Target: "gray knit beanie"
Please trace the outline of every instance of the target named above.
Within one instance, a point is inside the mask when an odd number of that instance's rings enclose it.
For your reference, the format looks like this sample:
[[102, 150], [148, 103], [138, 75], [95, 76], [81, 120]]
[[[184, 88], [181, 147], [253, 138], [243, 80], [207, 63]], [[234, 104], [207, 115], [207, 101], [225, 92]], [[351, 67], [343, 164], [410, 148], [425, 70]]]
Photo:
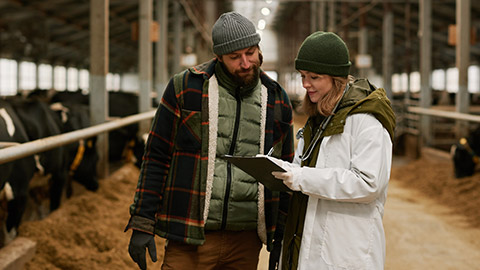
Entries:
[[347, 77], [349, 74], [349, 70], [351, 63], [349, 60], [349, 51], [344, 41], [338, 36], [335, 33], [329, 32], [318, 31], [307, 37], [302, 44], [298, 52], [297, 57], [295, 60], [295, 68], [298, 70], [304, 70], [317, 73], [318, 74], [325, 74], [333, 76]]
[[242, 49], [257, 45], [260, 41], [260, 36], [256, 31], [254, 24], [249, 20], [237, 12], [228, 12], [221, 15], [214, 25], [212, 29], [213, 52], [217, 55], [223, 55]]

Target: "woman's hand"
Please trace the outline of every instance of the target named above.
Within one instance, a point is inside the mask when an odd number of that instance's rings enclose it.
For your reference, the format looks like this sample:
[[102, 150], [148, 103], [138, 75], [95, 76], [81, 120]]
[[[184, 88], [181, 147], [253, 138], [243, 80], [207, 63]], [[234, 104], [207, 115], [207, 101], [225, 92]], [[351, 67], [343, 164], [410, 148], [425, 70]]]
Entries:
[[295, 183], [294, 178], [294, 174], [291, 169], [285, 168], [284, 169], [288, 170], [285, 172], [280, 172], [276, 171], [272, 172], [272, 175], [276, 178], [282, 180], [285, 185], [289, 188], [294, 191], [300, 191], [300, 187]]
[[[268, 158], [278, 165], [280, 167], [286, 171], [286, 172], [277, 171], [273, 171], [272, 174], [275, 178], [282, 180], [286, 186], [295, 191], [299, 191], [300, 187], [296, 184], [294, 182], [294, 174], [293, 172], [299, 173], [298, 169], [300, 169], [300, 167], [293, 164], [274, 157], [268, 156]], [[256, 155], [257, 157], [261, 156], [265, 156], [266, 155], [262, 155], [258, 154], [260, 155]]]

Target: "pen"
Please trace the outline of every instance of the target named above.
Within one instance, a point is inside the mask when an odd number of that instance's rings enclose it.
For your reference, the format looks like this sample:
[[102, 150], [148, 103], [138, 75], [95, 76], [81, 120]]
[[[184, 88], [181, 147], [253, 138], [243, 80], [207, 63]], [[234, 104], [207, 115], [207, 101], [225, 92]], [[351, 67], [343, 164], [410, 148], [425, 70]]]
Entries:
[[273, 154], [274, 149], [272, 146], [271, 149], [268, 151], [267, 156], [271, 156], [272, 152]]

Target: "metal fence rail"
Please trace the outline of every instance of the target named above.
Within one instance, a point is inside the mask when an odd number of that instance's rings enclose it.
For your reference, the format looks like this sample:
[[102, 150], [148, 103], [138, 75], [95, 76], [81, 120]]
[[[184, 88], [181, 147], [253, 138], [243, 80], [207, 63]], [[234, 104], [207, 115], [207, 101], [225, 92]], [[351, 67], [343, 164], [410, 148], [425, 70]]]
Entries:
[[142, 113], [126, 117], [83, 129], [54, 136], [48, 137], [6, 148], [0, 150], [0, 164], [6, 163], [18, 159], [45, 151], [61, 146], [83, 139], [95, 136], [101, 133], [107, 132], [133, 123], [153, 118], [156, 110]]
[[409, 112], [438, 117], [450, 118], [451, 119], [461, 120], [480, 123], [480, 115], [475, 115], [463, 113], [446, 111], [434, 109], [430, 109], [418, 107], [409, 107], [408, 110]]

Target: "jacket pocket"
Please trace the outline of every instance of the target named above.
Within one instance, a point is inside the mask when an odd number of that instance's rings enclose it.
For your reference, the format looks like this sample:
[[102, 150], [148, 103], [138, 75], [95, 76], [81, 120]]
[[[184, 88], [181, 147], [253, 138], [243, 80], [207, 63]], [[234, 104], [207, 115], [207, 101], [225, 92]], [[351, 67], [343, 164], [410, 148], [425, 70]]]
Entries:
[[325, 262], [330, 265], [347, 269], [368, 269], [368, 263], [370, 255], [372, 251], [372, 245], [375, 226], [374, 219], [358, 217], [334, 212], [328, 212], [325, 227], [322, 244], [321, 255]]
[[180, 122], [178, 126], [177, 135], [175, 139], [176, 148], [179, 150], [199, 151], [201, 147], [201, 112], [182, 109], [181, 114]]

